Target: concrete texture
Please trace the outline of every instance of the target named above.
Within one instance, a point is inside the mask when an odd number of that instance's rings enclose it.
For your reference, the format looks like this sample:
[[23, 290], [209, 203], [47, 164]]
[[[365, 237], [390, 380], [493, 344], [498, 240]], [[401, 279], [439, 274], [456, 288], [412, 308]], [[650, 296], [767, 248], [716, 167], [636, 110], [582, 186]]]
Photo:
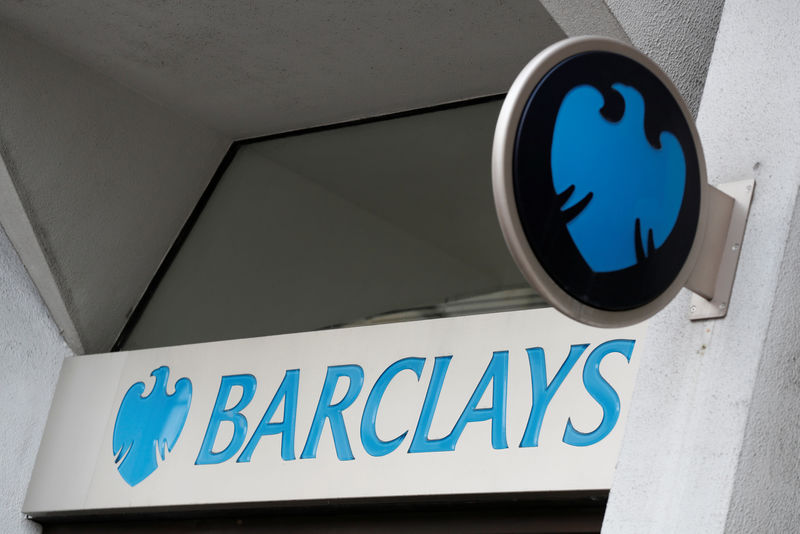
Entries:
[[48, 0], [0, 3], [0, 18], [112, 78], [233, 138], [245, 138], [505, 92], [521, 68], [542, 48], [565, 35], [538, 1], [426, 0], [349, 0], [302, 2], [258, 2], [234, 3], [205, 0], [166, 2], [114, 0], [93, 0], [71, 3]]
[[[753, 5], [749, 1], [729, 1], [726, 5], [726, 31], [720, 44], [727, 51], [719, 68], [731, 73], [726, 80], [720, 79], [706, 90], [713, 90], [717, 101], [716, 114], [737, 107], [737, 99], [744, 104], [744, 110], [732, 114], [720, 128], [738, 132], [744, 142], [736, 144], [759, 162], [757, 172], [773, 196], [764, 202], [782, 209], [783, 218], [774, 221], [773, 231], [785, 240], [769, 313], [769, 322], [758, 363], [726, 525], [726, 532], [796, 532], [800, 523], [800, 382], [800, 316], [800, 273], [800, 205], [797, 194], [800, 183], [800, 98], [796, 89], [800, 84], [800, 52], [797, 35], [797, 22], [800, 18], [800, 4], [791, 0], [774, 0]], [[794, 211], [790, 219], [787, 204], [794, 202]], [[737, 81], [741, 88], [727, 96]], [[758, 240], [775, 239], [766, 232]], [[737, 64], [741, 66], [736, 76], [731, 71]]]
[[608, 6], [629, 38], [631, 43], [655, 61], [667, 74], [676, 85], [693, 114], [697, 113], [712, 52], [724, 0], [606, 0]]
[[68, 345], [77, 353], [83, 353], [84, 349], [75, 325], [63, 299], [58, 285], [26, 211], [2, 158], [0, 158], [0, 224], [15, 247], [28, 272], [38, 289]]
[[61, 337], [14, 249], [4, 232], [0, 228], [0, 380], [0, 418], [3, 422], [3, 430], [0, 434], [0, 533], [35, 533], [41, 530], [38, 525], [27, 520], [20, 512], [49, 409], [56, 382], [64, 357], [72, 354]]
[[800, 470], [800, 329], [800, 307], [797, 293], [800, 286], [800, 204], [795, 200], [795, 208], [791, 223], [788, 240], [779, 274], [779, 282], [775, 292], [770, 321], [752, 392], [742, 448], [737, 465], [726, 525], [726, 532], [794, 532], [800, 524], [800, 485], [798, 481]]
[[[0, 40], [0, 153], [35, 234], [11, 233], [21, 251], [39, 246], [59, 292], [52, 295], [52, 284], [40, 277], [37, 282], [48, 304], [60, 299], [67, 312], [76, 331], [82, 348], [89, 352], [108, 351], [213, 173], [229, 144], [223, 137], [30, 40], [11, 28], [1, 27]], [[34, 277], [42, 269], [31, 267]], [[0, 217], [13, 217], [5, 211]]]
[[793, 88], [800, 84], [795, 22], [800, 18], [800, 7], [792, 0], [776, 0], [756, 4], [743, 0], [726, 1], [698, 118], [698, 128], [705, 147], [710, 182], [716, 183], [754, 177], [757, 184], [728, 315], [725, 319], [691, 324], [688, 320], [688, 292], [684, 292], [651, 322], [621, 454], [604, 522], [604, 532], [789, 532], [797, 529], [798, 427], [795, 423], [800, 406], [796, 390], [797, 363], [796, 332], [797, 282], [797, 202], [800, 173], [797, 140], [800, 136], [800, 102]]
[[614, 38], [630, 44], [630, 39], [604, 0], [541, 0], [542, 5], [546, 8], [552, 17], [559, 25], [567, 36], [592, 35], [599, 35]]

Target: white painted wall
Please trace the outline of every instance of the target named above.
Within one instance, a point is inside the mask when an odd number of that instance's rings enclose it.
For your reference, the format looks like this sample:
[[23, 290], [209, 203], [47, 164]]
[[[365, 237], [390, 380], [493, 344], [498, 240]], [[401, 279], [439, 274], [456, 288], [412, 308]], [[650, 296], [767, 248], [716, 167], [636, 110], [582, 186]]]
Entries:
[[64, 329], [75, 329], [86, 352], [101, 352], [111, 347], [127, 318], [224, 155], [230, 141], [206, 127], [152, 101], [5, 26], [0, 25], [0, 152], [33, 231], [21, 233], [7, 211], [0, 212], [0, 218], [27, 265], [38, 261], [27, 256], [32, 242], [42, 250], [55, 284], [40, 280], [41, 268], [30, 271], [50, 309], [66, 308], [69, 320], [56, 313], [54, 317]]
[[800, 185], [800, 99], [796, 90], [800, 83], [800, 51], [797, 46], [796, 21], [800, 19], [800, 6], [794, 0], [777, 0], [755, 3], [745, 0], [726, 1], [698, 118], [698, 128], [705, 147], [710, 181], [718, 183], [754, 177], [757, 183], [728, 316], [723, 320], [692, 324], [687, 319], [689, 302], [686, 291], [652, 321], [624, 441], [604, 523], [604, 532], [789, 532], [797, 530], [800, 444], [797, 330], [798, 297], [797, 266], [800, 259], [798, 189]]
[[49, 409], [57, 378], [64, 358], [71, 354], [14, 249], [4, 231], [0, 228], [0, 380], [0, 421], [4, 422], [0, 436], [0, 532], [11, 534], [40, 532], [38, 525], [26, 519], [21, 512], [23, 501]]

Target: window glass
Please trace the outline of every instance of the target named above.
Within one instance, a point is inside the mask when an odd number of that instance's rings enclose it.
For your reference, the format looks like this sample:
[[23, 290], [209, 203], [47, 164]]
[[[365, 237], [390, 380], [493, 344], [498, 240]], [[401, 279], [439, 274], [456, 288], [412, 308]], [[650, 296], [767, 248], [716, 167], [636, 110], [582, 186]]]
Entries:
[[541, 302], [523, 280], [506, 249], [494, 212], [490, 173], [492, 136], [501, 100], [481, 103], [240, 144], [192, 227], [160, 277], [122, 341], [122, 348], [140, 348], [304, 331], [341, 326], [540, 306]]

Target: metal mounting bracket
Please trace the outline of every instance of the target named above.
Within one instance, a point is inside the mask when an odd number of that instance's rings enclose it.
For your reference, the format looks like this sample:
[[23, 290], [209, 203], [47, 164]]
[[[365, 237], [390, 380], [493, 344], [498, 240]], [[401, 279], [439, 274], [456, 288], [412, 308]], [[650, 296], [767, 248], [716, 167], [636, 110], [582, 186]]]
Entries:
[[751, 179], [721, 184], [717, 188], [707, 184], [708, 204], [708, 214], [702, 252], [686, 284], [687, 288], [694, 292], [691, 299], [689, 314], [690, 321], [725, 317], [730, 304], [730, 298], [755, 185], [755, 181]]

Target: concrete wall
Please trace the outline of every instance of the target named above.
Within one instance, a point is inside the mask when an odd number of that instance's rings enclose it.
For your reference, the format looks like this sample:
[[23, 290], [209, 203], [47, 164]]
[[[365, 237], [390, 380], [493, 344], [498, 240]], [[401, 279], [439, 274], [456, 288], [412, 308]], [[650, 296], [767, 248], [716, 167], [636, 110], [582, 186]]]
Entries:
[[135, 87], [168, 107], [196, 118], [235, 139], [265, 135], [495, 94], [507, 90], [519, 70], [543, 47], [565, 36], [537, 0], [508, 0], [489, 2], [482, 0], [354, 0], [287, 2], [274, 1], [234, 2], [207, 0], [161, 2], [114, 0], [86, 0], [79, 2], [0, 2], [0, 18], [31, 33], [36, 39], [70, 55], [130, 87]]
[[[800, 205], [797, 194], [800, 183], [800, 99], [797, 92], [800, 80], [797, 22], [800, 18], [800, 4], [791, 0], [774, 0], [756, 5], [745, 1], [728, 2], [726, 9], [727, 29], [719, 56], [719, 71], [729, 74], [717, 76], [713, 86], [716, 103], [713, 114], [721, 116], [741, 103], [744, 109], [731, 115], [719, 127], [722, 132], [729, 131], [721, 141], [727, 146], [729, 135], [741, 141], [727, 150], [739, 149], [759, 163], [757, 171], [768, 195], [762, 206], [778, 207], [783, 218], [774, 221], [774, 226], [757, 240], [783, 240], [779, 266], [775, 276], [777, 282], [771, 295], [772, 303], [754, 383], [726, 524], [726, 532], [792, 532], [800, 528], [800, 347], [800, 269]], [[739, 88], [727, 98], [721, 98], [737, 84]], [[735, 75], [730, 69], [735, 63], [742, 66]], [[770, 261], [769, 270], [778, 267]], [[789, 208], [793, 204], [793, 214], [789, 217]]]
[[604, 35], [630, 43], [656, 61], [675, 83], [693, 114], [697, 113], [713, 48], [724, 0], [542, 0], [543, 5], [568, 36], [583, 35]]
[[7, 211], [0, 212], [0, 217], [26, 264], [35, 264], [38, 259], [26, 257], [31, 248], [39, 247], [48, 264], [51, 281], [41, 279], [42, 269], [30, 270], [51, 310], [66, 309], [66, 313], [53, 315], [76, 349], [99, 353], [110, 348], [159, 264], [218, 165], [229, 144], [227, 140], [206, 127], [165, 108], [54, 51], [40, 45], [13, 29], [0, 26], [0, 151], [14, 188], [30, 221], [32, 232], [21, 232]]
[[0, 228], [0, 380], [0, 419], [3, 423], [3, 429], [0, 433], [0, 532], [12, 534], [20, 532], [31, 533], [40, 531], [38, 525], [27, 520], [20, 512], [49, 409], [55, 385], [64, 357], [72, 353], [60, 335], [37, 291], [4, 231]]
[[800, 365], [800, 307], [797, 293], [800, 286], [800, 204], [796, 200], [789, 235], [780, 270], [768, 329], [752, 390], [752, 395], [728, 511], [726, 532], [795, 532], [800, 524]]
[[661, 66], [677, 86], [692, 113], [696, 114], [699, 107], [724, 0], [606, 0], [607, 5], [634, 45]]
[[698, 128], [705, 147], [710, 182], [718, 183], [754, 177], [757, 183], [728, 316], [724, 319], [693, 324], [688, 321], [688, 292], [684, 292], [652, 321], [632, 403], [630, 416], [604, 523], [605, 532], [788, 532], [797, 530], [799, 434], [800, 397], [797, 392], [798, 358], [796, 313], [800, 287], [797, 283], [800, 167], [797, 144], [800, 134], [800, 104], [795, 89], [800, 83], [795, 21], [800, 20], [800, 6], [792, 0], [777, 0], [755, 3], [744, 0], [726, 1], [698, 118]]
[[630, 40], [617, 19], [613, 14], [604, 0], [541, 0], [541, 3], [561, 28], [567, 36], [598, 35], [609, 37], [630, 43]]

